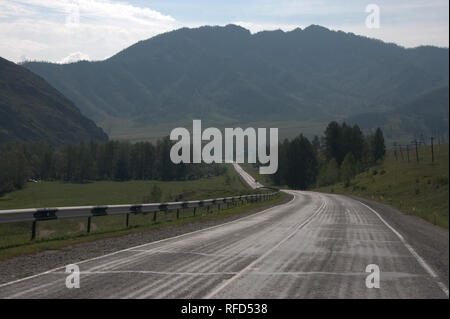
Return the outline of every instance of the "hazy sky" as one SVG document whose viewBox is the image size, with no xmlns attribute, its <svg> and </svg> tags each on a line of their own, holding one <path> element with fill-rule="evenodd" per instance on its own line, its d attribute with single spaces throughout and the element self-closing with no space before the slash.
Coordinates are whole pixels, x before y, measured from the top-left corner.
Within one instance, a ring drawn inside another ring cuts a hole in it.
<svg viewBox="0 0 450 319">
<path fill-rule="evenodd" d="M 408 47 L 423 45 L 449 46 L 449 0 L 347 0 L 343 1 L 331 0 L 203 0 L 196 1 L 170 0 L 126 0 L 122 1 L 104 0 L 0 0 L 0 56 L 16 62 L 27 59 L 66 62 L 83 58 L 93 60 L 105 59 L 132 44 L 160 33 L 183 27 L 194 27 L 202 25 L 225 25 L 231 23 L 239 24 L 253 32 L 278 29 L 287 31 L 299 27 L 303 28 L 311 24 L 317 24 L 336 30 L 341 30 L 376 38 Z M 365 26 L 366 15 L 365 9 L 368 4 L 376 4 L 380 9 L 380 29 L 370 29 Z"/>
</svg>

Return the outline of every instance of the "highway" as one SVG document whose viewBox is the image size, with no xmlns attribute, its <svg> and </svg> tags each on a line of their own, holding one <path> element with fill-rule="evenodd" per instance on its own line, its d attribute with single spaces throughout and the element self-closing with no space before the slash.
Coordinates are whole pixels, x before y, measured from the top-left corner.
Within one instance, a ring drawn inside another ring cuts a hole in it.
<svg viewBox="0 0 450 319">
<path fill-rule="evenodd" d="M 65 282 L 68 275 L 63 267 L 30 277 L 0 285 L 0 298 L 334 298 L 448 298 L 447 287 L 413 248 L 372 209 L 355 200 L 342 196 L 299 191 L 286 191 L 294 196 L 289 202 L 231 222 L 179 236 L 126 249 L 77 263 L 80 269 L 80 288 L 67 289 Z M 366 267 L 370 264 L 378 265 L 380 273 L 380 288 L 367 288 L 366 283 Z"/>
<path fill-rule="evenodd" d="M 255 189 L 262 187 L 263 187 L 263 185 L 255 180 L 253 177 L 244 170 L 242 168 L 239 164 L 232 162 L 233 166 L 236 171 L 241 177 L 244 181 L 250 188 Z"/>
</svg>

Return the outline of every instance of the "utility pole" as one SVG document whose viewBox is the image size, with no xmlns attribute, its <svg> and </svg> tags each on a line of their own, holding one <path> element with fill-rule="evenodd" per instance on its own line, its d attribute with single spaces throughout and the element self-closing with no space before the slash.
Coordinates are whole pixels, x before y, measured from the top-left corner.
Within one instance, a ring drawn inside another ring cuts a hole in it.
<svg viewBox="0 0 450 319">
<path fill-rule="evenodd" d="M 402 160 L 404 160 L 402 149 L 401 145 L 399 145 L 400 152 Z"/>
<path fill-rule="evenodd" d="M 414 141 L 415 142 L 415 146 L 416 156 L 417 162 L 419 162 L 418 147 L 418 142 L 416 138 Z"/>
<path fill-rule="evenodd" d="M 409 144 L 406 144 L 407 156 L 408 163 L 410 163 L 409 147 Z"/>
<path fill-rule="evenodd" d="M 432 158 L 432 162 L 434 162 L 434 146 L 433 144 L 434 138 L 432 135 L 431 140 L 431 150 Z"/>
<path fill-rule="evenodd" d="M 425 147 L 426 145 L 426 139 L 425 141 L 424 137 L 422 132 L 421 134 L 420 137 L 421 135 L 421 140 Z"/>
<path fill-rule="evenodd" d="M 394 154 L 396 161 L 398 161 L 397 154 L 397 144 L 398 143 L 394 142 Z"/>
</svg>

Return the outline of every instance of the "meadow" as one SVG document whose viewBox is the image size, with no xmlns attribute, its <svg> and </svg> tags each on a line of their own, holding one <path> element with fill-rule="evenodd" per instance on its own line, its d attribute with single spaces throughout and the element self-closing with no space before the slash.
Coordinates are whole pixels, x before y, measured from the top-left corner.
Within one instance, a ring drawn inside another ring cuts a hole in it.
<svg viewBox="0 0 450 319">
<path fill-rule="evenodd" d="M 431 145 L 418 148 L 419 163 L 417 159 L 414 147 L 409 149 L 409 162 L 406 150 L 399 151 L 389 150 L 383 162 L 357 175 L 350 183 L 348 187 L 343 183 L 338 183 L 334 185 L 318 188 L 314 190 L 329 193 L 350 194 L 390 205 L 407 214 L 415 215 L 435 224 L 448 229 L 449 219 L 449 144 L 434 145 L 435 160 L 432 162 Z"/>
<path fill-rule="evenodd" d="M 184 200 L 204 199 L 230 196 L 248 192 L 248 187 L 244 185 L 231 166 L 227 164 L 227 171 L 223 175 L 195 180 L 183 181 L 157 181 L 153 180 L 147 181 L 140 180 L 126 181 L 97 181 L 89 183 L 66 183 L 58 181 L 40 181 L 36 183 L 28 183 L 24 189 L 12 192 L 0 197 L 0 210 L 9 209 L 70 206 L 126 204 L 152 202 L 152 190 L 155 185 L 161 190 L 161 201 L 173 201 L 177 198 Z"/>
<path fill-rule="evenodd" d="M 102 181 L 83 184 L 51 182 L 28 183 L 24 189 L 10 193 L 0 198 L 0 209 L 52 207 L 92 205 L 123 204 L 152 202 L 152 190 L 155 185 L 161 190 L 161 201 L 205 199 L 232 196 L 257 192 L 248 189 L 231 166 L 227 164 L 227 170 L 224 175 L 190 181 L 175 181 L 171 182 L 155 181 L 128 181 L 124 182 Z M 130 214 L 128 227 L 126 227 L 126 215 L 92 217 L 91 224 L 91 232 L 87 234 L 87 218 L 77 218 L 43 221 L 37 223 L 36 239 L 31 242 L 31 222 L 0 224 L 0 260 L 25 253 L 31 253 L 47 249 L 57 249 L 78 242 L 94 240 L 98 238 L 119 236 L 134 232 L 144 231 L 154 227 L 197 221 L 203 218 L 222 218 L 231 214 L 236 214 L 267 203 L 280 200 L 281 195 L 267 202 L 249 203 L 245 205 L 219 211 L 214 207 L 211 213 L 207 213 L 205 208 L 197 211 L 195 215 L 193 209 L 185 209 L 180 212 L 180 219 L 176 219 L 176 211 L 158 212 L 156 223 L 153 219 L 153 214 Z"/>
</svg>

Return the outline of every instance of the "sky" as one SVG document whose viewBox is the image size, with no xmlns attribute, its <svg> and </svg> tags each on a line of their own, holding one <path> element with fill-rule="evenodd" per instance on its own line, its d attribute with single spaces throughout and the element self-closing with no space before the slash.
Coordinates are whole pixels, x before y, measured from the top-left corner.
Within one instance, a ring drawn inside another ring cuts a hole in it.
<svg viewBox="0 0 450 319">
<path fill-rule="evenodd" d="M 422 45 L 449 46 L 449 0 L 347 0 L 343 1 L 331 0 L 193 0 L 125 0 L 121 1 L 107 0 L 0 0 L 0 56 L 15 62 L 34 60 L 68 63 L 82 59 L 91 60 L 103 60 L 133 44 L 161 33 L 184 27 L 198 27 L 204 25 L 218 25 L 237 24 L 248 29 L 253 33 L 265 30 L 277 30 L 289 31 L 298 27 L 304 28 L 312 24 L 318 24 L 333 30 L 340 30 L 396 43 L 405 47 L 416 47 Z M 379 24 L 376 28 L 374 24 L 366 25 L 367 16 L 373 17 L 374 11 L 365 12 L 369 4 L 374 4 L 379 10 Z"/>
</svg>

